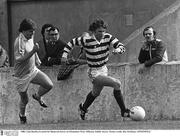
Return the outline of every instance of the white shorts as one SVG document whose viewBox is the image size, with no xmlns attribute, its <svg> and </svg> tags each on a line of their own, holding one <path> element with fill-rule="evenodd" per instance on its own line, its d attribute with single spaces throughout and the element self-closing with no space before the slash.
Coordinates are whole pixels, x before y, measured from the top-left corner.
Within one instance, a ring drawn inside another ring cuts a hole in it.
<svg viewBox="0 0 180 136">
<path fill-rule="evenodd" d="M 106 66 L 101 66 L 103 67 L 93 68 L 89 68 L 88 71 L 88 76 L 91 82 L 93 82 L 93 81 L 97 76 L 101 75 L 108 76 L 108 70 Z"/>
<path fill-rule="evenodd" d="M 18 92 L 26 92 L 28 87 L 30 83 L 35 77 L 39 71 L 39 70 L 36 66 L 31 72 L 23 77 L 22 78 L 14 77 L 14 81 L 16 88 Z"/>
</svg>

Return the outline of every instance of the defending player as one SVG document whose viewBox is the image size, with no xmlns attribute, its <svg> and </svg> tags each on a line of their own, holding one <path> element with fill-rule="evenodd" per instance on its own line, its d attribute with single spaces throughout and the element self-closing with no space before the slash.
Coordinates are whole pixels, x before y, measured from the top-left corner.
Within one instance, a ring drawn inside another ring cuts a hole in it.
<svg viewBox="0 0 180 136">
<path fill-rule="evenodd" d="M 121 113 L 122 117 L 129 117 L 130 110 L 126 108 L 120 88 L 121 84 L 119 80 L 112 77 L 108 76 L 108 70 L 106 66 L 107 60 L 108 62 L 109 52 L 109 48 L 111 44 L 115 49 L 114 53 L 123 53 L 125 50 L 122 43 L 120 43 L 118 39 L 114 37 L 110 34 L 106 32 L 107 27 L 103 20 L 99 19 L 96 19 L 91 25 L 90 23 L 89 29 L 90 33 L 91 34 L 72 39 L 68 44 L 68 46 L 64 48 L 64 52 L 62 56 L 62 62 L 65 63 L 67 62 L 67 58 L 68 54 L 72 49 L 74 45 L 81 46 L 83 47 L 86 53 L 87 62 L 89 67 L 88 74 L 89 77 L 92 82 L 93 86 L 93 90 L 89 92 L 84 103 L 79 105 L 80 116 L 82 120 L 85 120 L 85 115 L 87 112 L 88 107 L 93 103 L 97 96 L 99 96 L 104 86 L 108 86 L 113 88 L 114 90 L 113 89 L 114 96 L 121 110 Z"/>
<path fill-rule="evenodd" d="M 40 61 L 38 57 L 37 52 L 39 48 L 38 44 L 34 44 L 33 37 L 35 32 L 35 28 L 36 26 L 35 22 L 30 19 L 25 19 L 21 22 L 19 30 L 20 34 L 19 35 L 16 39 L 14 44 L 15 56 L 15 64 L 14 69 L 15 75 L 15 82 L 16 88 L 20 96 L 20 101 L 19 105 L 20 111 L 19 115 L 21 123 L 24 124 L 26 123 L 25 109 L 28 102 L 28 97 L 27 92 L 29 84 L 31 83 L 35 84 L 40 85 L 39 89 L 37 93 L 33 94 L 33 98 L 38 101 L 41 106 L 43 107 L 47 107 L 47 106 L 41 99 L 41 97 L 52 89 L 53 85 L 53 84 L 49 77 L 44 73 L 37 68 L 36 65 L 40 65 Z"/>
</svg>

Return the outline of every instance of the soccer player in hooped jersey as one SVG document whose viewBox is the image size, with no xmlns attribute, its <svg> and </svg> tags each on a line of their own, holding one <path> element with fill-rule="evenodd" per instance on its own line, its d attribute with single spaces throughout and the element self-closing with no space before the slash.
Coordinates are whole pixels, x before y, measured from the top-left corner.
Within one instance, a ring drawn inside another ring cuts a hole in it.
<svg viewBox="0 0 180 136">
<path fill-rule="evenodd" d="M 68 53 L 73 49 L 74 45 L 81 46 L 85 50 L 87 61 L 87 63 L 89 67 L 88 71 L 88 75 L 93 84 L 93 88 L 86 97 L 85 102 L 80 104 L 79 105 L 80 116 L 82 120 L 85 120 L 85 115 L 88 111 L 88 107 L 93 103 L 97 96 L 99 96 L 104 86 L 108 86 L 113 88 L 113 93 L 116 100 L 121 110 L 121 116 L 124 117 L 130 117 L 130 110 L 126 108 L 120 88 L 121 84 L 119 80 L 112 77 L 108 76 L 108 70 L 106 66 L 107 60 L 108 62 L 109 52 L 109 48 L 111 45 L 116 49 L 112 52 L 115 54 L 118 53 L 122 53 L 126 50 L 125 49 L 123 44 L 119 42 L 119 40 L 108 33 L 106 33 L 107 26 L 103 20 L 101 19 L 96 19 L 89 27 L 90 34 L 89 35 L 87 34 L 83 36 L 72 39 L 67 45 L 64 49 L 64 53 L 63 53 L 61 62 L 65 64 L 66 62 L 67 64 L 67 59 Z"/>
</svg>

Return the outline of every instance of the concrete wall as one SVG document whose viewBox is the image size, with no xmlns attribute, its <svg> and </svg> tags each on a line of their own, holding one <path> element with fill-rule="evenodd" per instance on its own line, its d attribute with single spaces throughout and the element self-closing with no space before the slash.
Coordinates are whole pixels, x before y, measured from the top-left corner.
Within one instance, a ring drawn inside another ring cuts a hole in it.
<svg viewBox="0 0 180 136">
<path fill-rule="evenodd" d="M 163 65 L 158 64 L 154 66 L 141 75 L 137 74 L 138 64 L 130 64 L 112 65 L 108 66 L 109 70 L 109 74 L 114 77 L 119 79 L 122 83 L 122 88 L 126 104 L 128 108 L 138 105 L 143 107 L 146 112 L 146 116 L 145 120 L 149 120 L 180 119 L 180 105 L 179 107 L 180 99 L 180 93 L 179 89 L 180 83 L 180 65 L 175 63 L 169 62 L 169 64 Z M 58 67 L 48 68 L 42 68 L 42 70 L 49 75 L 52 80 L 54 84 L 54 88 L 43 98 L 50 107 L 46 109 L 41 108 L 37 102 L 32 99 L 31 95 L 37 91 L 38 86 L 34 85 L 31 85 L 28 91 L 29 97 L 29 102 L 27 108 L 27 117 L 29 123 L 55 123 L 65 121 L 72 121 L 79 120 L 78 111 L 78 106 L 80 102 L 83 102 L 87 94 L 88 94 L 92 87 L 87 75 L 87 66 L 77 68 L 69 80 L 61 81 L 56 81 L 56 76 L 58 71 Z M 15 124 L 19 123 L 18 114 L 18 104 L 19 98 L 18 94 L 15 89 L 12 75 L 13 71 L 10 67 L 10 69 L 0 69 L 0 124 Z M 88 119 L 89 120 L 101 121 L 122 120 L 119 108 L 112 94 L 112 88 L 105 87 L 101 94 L 89 108 Z"/>
<path fill-rule="evenodd" d="M 99 17 L 103 18 L 109 25 L 108 31 L 117 37 L 121 40 L 123 40 L 133 32 L 152 19 L 177 0 L 153 0 L 149 1 L 141 0 L 95 0 L 70 0 L 66 1 L 62 0 L 50 0 L 52 1 L 44 0 L 0 0 L 0 41 L 3 41 L 5 44 L 5 48 L 9 52 L 10 58 L 11 63 L 13 64 L 13 53 L 14 55 L 13 47 L 13 43 L 18 32 L 19 23 L 21 22 L 23 18 L 27 17 L 31 18 L 37 22 L 38 27 L 35 39 L 37 42 L 41 36 L 40 33 L 41 26 L 45 23 L 52 23 L 59 26 L 62 40 L 68 41 L 75 36 L 80 35 L 82 32 L 87 31 L 89 24 L 94 18 Z M 136 52 L 134 52 L 134 46 L 139 46 L 139 42 L 135 45 L 132 45 L 127 48 L 133 48 L 129 52 L 126 57 L 119 56 L 110 60 L 110 62 L 128 62 L 133 60 L 136 56 Z M 7 6 L 9 7 L 9 14 L 7 11 Z M 9 23 L 7 19 L 7 18 L 9 18 Z M 7 34 L 9 29 L 9 35 Z M 8 6 L 7 1 L 9 1 Z"/>
<path fill-rule="evenodd" d="M 7 3 L 6 5 L 7 0 L 0 0 L 0 43 L 2 43 L 2 45 L 8 52 L 9 48 L 9 43 L 8 39 L 9 41 L 8 32 L 8 22 L 7 7 Z"/>
</svg>

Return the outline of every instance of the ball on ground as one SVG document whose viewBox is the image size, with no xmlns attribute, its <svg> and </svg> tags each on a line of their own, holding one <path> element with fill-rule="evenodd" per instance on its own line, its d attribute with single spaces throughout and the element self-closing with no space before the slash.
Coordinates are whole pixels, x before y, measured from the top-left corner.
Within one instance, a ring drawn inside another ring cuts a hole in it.
<svg viewBox="0 0 180 136">
<path fill-rule="evenodd" d="M 140 106 L 135 106 L 131 108 L 130 111 L 130 118 L 135 121 L 142 121 L 145 117 L 145 110 Z"/>
</svg>

